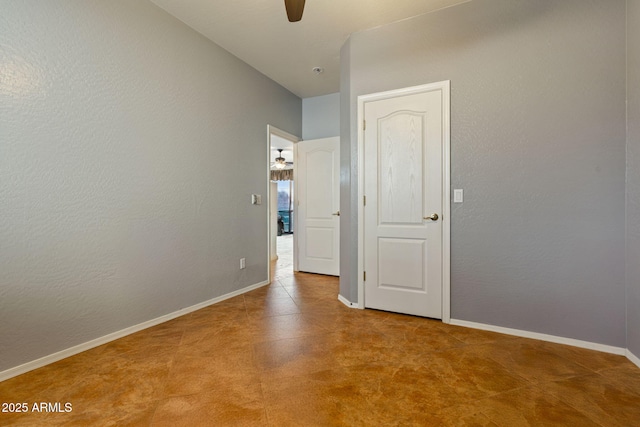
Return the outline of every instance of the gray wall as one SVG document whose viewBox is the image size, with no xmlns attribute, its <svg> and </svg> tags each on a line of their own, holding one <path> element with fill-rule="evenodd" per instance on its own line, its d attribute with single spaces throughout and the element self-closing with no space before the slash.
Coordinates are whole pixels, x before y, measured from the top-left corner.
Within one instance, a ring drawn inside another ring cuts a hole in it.
<svg viewBox="0 0 640 427">
<path fill-rule="evenodd" d="M 342 87 L 350 90 L 349 107 L 342 110 L 342 121 L 353 117 L 358 95 L 451 79 L 452 187 L 465 189 L 465 203 L 452 206 L 452 318 L 625 347 L 624 215 L 625 211 L 625 0 L 476 0 L 461 5 L 350 36 L 349 71 L 343 75 Z M 351 164 L 357 154 L 356 121 L 352 120 L 348 135 L 342 134 L 342 143 L 348 145 Z M 357 182 L 357 171 L 354 167 L 342 190 L 351 196 L 351 209 L 358 209 L 353 189 Z M 340 290 L 345 297 L 354 296 L 354 280 Z M 343 227 L 356 228 L 355 217 L 342 221 Z M 355 277 L 356 263 L 349 263 L 349 277 Z"/>
<path fill-rule="evenodd" d="M 628 98 L 627 185 L 627 326 L 627 347 L 636 357 L 640 357 L 640 0 L 628 0 L 627 26 L 628 36 L 628 72 L 627 76 Z"/>
<path fill-rule="evenodd" d="M 358 302 L 357 285 L 358 239 L 357 220 L 358 216 L 357 193 L 357 164 L 356 141 L 351 139 L 352 124 L 356 122 L 356 109 L 352 108 L 351 73 L 351 39 L 348 39 L 341 49 L 340 104 L 340 135 L 341 139 L 340 156 L 341 171 L 340 176 L 340 205 L 341 209 L 340 224 L 340 294 L 350 302 Z"/>
<path fill-rule="evenodd" d="M 302 99 L 302 136 L 303 140 L 307 140 L 325 138 L 339 136 L 340 132 L 340 93 L 336 93 L 326 95 Z"/>
<path fill-rule="evenodd" d="M 58 1 L 4 0 L 0 17 L 0 258 L 0 371 L 267 279 L 267 205 L 250 206 L 250 193 L 267 194 L 267 123 L 297 135 L 301 133 L 301 100 L 147 1 L 109 0 Z M 246 257 L 247 269 L 239 271 L 239 257 Z"/>
</svg>

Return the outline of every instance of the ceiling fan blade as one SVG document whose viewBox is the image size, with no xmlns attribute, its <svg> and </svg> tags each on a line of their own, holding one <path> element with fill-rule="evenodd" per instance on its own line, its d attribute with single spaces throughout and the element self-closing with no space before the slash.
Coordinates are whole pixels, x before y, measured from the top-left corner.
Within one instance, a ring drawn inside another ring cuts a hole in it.
<svg viewBox="0 0 640 427">
<path fill-rule="evenodd" d="M 289 22 L 296 22 L 301 20 L 303 13 L 305 2 L 305 0 L 285 0 L 285 6 Z"/>
</svg>

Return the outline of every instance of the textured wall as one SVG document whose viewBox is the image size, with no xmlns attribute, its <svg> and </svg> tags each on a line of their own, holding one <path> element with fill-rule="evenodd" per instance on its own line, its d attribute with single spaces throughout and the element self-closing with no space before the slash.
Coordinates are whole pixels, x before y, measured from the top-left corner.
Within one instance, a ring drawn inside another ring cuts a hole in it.
<svg viewBox="0 0 640 427">
<path fill-rule="evenodd" d="M 302 99 L 302 138 L 305 140 L 318 139 L 339 136 L 340 132 L 340 93 L 332 94 Z"/>
<path fill-rule="evenodd" d="M 267 279 L 267 205 L 250 206 L 250 193 L 267 194 L 267 123 L 295 134 L 301 133 L 301 100 L 147 1 L 109 0 L 2 0 L 0 30 L 0 371 Z M 239 271 L 239 257 L 246 257 L 247 269 Z"/>
<path fill-rule="evenodd" d="M 354 115 L 357 95 L 451 79 L 452 97 L 452 187 L 465 189 L 465 204 L 452 205 L 452 314 L 453 318 L 620 346 L 625 346 L 624 226 L 625 156 L 625 0 L 478 0 L 350 36 L 350 71 L 342 85 L 350 89 L 350 108 L 342 110 L 342 121 Z M 357 171 L 353 167 L 350 182 L 343 190 L 351 195 L 352 210 L 358 206 L 352 191 L 357 182 Z M 351 160 L 357 155 L 356 122 L 351 120 L 350 143 Z"/>
<path fill-rule="evenodd" d="M 340 224 L 340 295 L 352 302 L 358 302 L 358 273 L 357 269 L 358 251 L 358 231 L 357 227 L 358 207 L 356 200 L 358 195 L 357 180 L 357 154 L 355 150 L 357 145 L 351 134 L 352 129 L 351 125 L 356 122 L 356 109 L 352 108 L 351 73 L 351 39 L 348 39 L 341 49 L 340 104 L 340 135 L 341 139 L 340 156 L 341 167 L 340 180 L 341 193 L 340 200 L 341 211 Z"/>
<path fill-rule="evenodd" d="M 640 0 L 627 0 L 628 10 L 627 14 L 628 66 L 627 82 L 628 94 L 627 184 L 627 327 L 627 347 L 636 357 L 640 357 Z"/>
</svg>

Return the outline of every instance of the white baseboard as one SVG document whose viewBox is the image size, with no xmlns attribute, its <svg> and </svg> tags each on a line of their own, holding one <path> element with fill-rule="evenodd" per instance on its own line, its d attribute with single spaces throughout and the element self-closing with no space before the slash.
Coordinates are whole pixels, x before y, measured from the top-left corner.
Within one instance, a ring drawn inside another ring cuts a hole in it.
<svg viewBox="0 0 640 427">
<path fill-rule="evenodd" d="M 0 372 L 0 382 L 50 364 L 90 349 L 110 342 L 187 314 L 267 285 L 271 282 L 264 281 L 218 297 L 202 302 L 136 325 L 115 332 L 95 339 L 69 348 L 15 367 L 4 371 Z"/>
<path fill-rule="evenodd" d="M 450 324 L 454 325 L 495 332 L 515 336 L 540 340 L 555 343 L 568 345 L 583 348 L 629 357 L 629 353 L 627 349 L 620 347 L 611 346 L 602 344 L 561 337 L 539 333 L 496 326 L 454 319 L 451 319 Z"/>
<path fill-rule="evenodd" d="M 629 350 L 627 348 L 625 356 L 633 363 L 640 368 L 640 359 Z"/>
<path fill-rule="evenodd" d="M 339 294 L 338 296 L 338 300 L 348 307 L 351 308 L 359 308 L 357 303 L 353 303 L 346 299 L 346 298 Z"/>
</svg>

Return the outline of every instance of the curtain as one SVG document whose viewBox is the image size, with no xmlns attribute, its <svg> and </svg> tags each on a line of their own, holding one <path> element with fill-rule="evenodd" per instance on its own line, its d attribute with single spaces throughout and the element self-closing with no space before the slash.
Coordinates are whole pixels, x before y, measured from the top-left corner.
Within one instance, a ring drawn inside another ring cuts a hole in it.
<svg viewBox="0 0 640 427">
<path fill-rule="evenodd" d="M 293 169 L 278 169 L 276 170 L 271 170 L 271 180 L 274 181 L 292 181 L 293 179 Z"/>
</svg>

